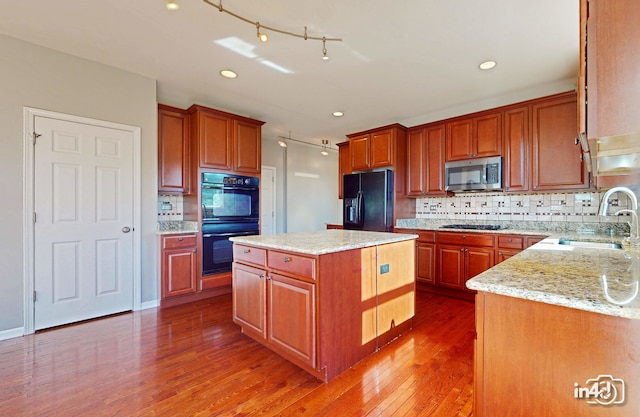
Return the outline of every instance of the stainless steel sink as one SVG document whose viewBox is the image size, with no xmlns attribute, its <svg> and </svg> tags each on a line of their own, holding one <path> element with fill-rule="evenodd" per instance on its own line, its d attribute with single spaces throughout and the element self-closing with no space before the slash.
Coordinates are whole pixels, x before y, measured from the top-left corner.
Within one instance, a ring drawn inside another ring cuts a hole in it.
<svg viewBox="0 0 640 417">
<path fill-rule="evenodd" d="M 617 243 L 605 242 L 600 242 L 580 241 L 565 239 L 559 239 L 559 245 L 566 245 L 578 247 L 598 249 L 623 249 L 622 245 Z"/>
</svg>

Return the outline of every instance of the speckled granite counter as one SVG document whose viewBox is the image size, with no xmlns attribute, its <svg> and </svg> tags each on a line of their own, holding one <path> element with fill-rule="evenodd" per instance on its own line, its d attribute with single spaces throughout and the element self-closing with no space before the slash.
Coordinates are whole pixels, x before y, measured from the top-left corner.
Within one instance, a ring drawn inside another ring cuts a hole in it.
<svg viewBox="0 0 640 417">
<path fill-rule="evenodd" d="M 413 239 L 419 237 L 414 234 L 388 233 L 378 232 L 343 230 L 334 229 L 321 231 L 290 233 L 271 235 L 261 235 L 229 238 L 234 242 L 254 245 L 266 248 L 312 255 L 318 255 L 360 248 Z"/>
<path fill-rule="evenodd" d="M 616 249 L 598 249 L 575 247 L 558 244 L 558 239 L 548 238 L 540 242 L 468 281 L 466 286 L 471 289 L 504 295 L 615 316 L 640 320 L 640 299 L 638 292 L 640 273 L 640 248 Z M 623 306 L 617 302 L 632 300 Z"/>
<path fill-rule="evenodd" d="M 198 233 L 198 222 L 192 221 L 159 221 L 158 224 L 156 234 L 161 235 L 175 234 L 190 233 Z"/>
</svg>

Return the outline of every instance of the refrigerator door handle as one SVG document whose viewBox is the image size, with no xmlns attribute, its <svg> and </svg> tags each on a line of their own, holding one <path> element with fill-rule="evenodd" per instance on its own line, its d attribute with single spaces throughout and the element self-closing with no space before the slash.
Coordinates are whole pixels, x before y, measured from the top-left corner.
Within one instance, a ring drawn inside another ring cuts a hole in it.
<svg viewBox="0 0 640 417">
<path fill-rule="evenodd" d="M 364 198 L 363 193 L 362 191 L 358 191 L 357 196 L 357 207 L 356 222 L 358 226 L 362 227 L 364 223 Z"/>
</svg>

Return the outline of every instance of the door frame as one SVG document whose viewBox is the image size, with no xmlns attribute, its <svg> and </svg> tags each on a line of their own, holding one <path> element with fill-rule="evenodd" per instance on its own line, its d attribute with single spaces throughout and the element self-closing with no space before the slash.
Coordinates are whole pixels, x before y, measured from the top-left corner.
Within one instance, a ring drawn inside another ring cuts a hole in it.
<svg viewBox="0 0 640 417">
<path fill-rule="evenodd" d="M 35 187 L 34 182 L 35 166 L 34 162 L 35 154 L 33 133 L 35 128 L 35 116 L 46 117 L 76 123 L 81 123 L 131 132 L 133 137 L 133 229 L 133 291 L 132 310 L 141 310 L 141 215 L 140 211 L 141 201 L 141 128 L 136 126 L 121 124 L 24 106 L 23 111 L 24 133 L 23 152 L 24 163 L 23 182 L 23 248 L 24 306 L 23 320 L 24 324 L 24 334 L 34 333 L 35 321 L 35 303 L 32 295 L 35 287 L 34 256 L 35 230 L 33 220 Z"/>
<path fill-rule="evenodd" d="M 271 172 L 273 177 L 272 190 L 271 194 L 272 194 L 273 213 L 272 224 L 272 234 L 277 234 L 277 214 L 278 214 L 276 210 L 277 206 L 276 202 L 277 194 L 276 186 L 277 180 L 277 174 L 276 167 L 263 165 L 261 167 L 261 182 L 264 181 L 264 177 L 263 172 L 267 171 Z M 261 203 L 262 205 L 262 198 Z M 262 209 L 261 212 L 262 215 Z M 259 231 L 262 232 L 262 230 Z"/>
</svg>

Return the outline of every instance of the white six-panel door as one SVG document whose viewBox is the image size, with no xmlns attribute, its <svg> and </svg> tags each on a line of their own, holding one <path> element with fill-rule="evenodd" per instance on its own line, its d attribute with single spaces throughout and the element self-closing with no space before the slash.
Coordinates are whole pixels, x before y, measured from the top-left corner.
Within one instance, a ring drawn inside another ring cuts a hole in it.
<svg viewBox="0 0 640 417">
<path fill-rule="evenodd" d="M 34 326 L 36 330 L 129 310 L 133 307 L 133 152 L 133 133 L 129 131 L 45 117 L 36 116 L 34 126 L 38 136 L 34 151 L 34 208 L 36 215 L 34 226 L 34 287 L 36 296 L 34 318 Z"/>
</svg>

